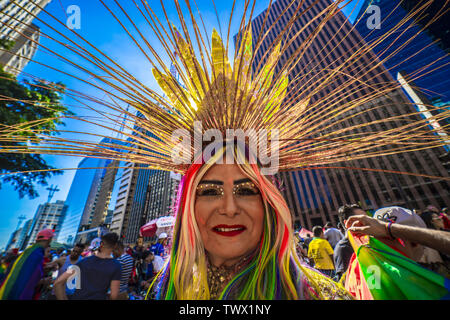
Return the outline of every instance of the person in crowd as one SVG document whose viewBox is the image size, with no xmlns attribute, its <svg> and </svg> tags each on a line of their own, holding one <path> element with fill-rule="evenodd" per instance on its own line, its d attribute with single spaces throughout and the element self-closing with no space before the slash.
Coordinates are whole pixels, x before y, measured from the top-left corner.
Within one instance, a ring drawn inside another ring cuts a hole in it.
<svg viewBox="0 0 450 320">
<path fill-rule="evenodd" d="M 261 174 L 259 166 L 249 164 L 254 161 L 254 154 L 234 140 L 218 141 L 214 155 L 203 163 L 192 166 L 184 177 L 178 198 L 182 200 L 177 208 L 175 227 L 173 233 L 173 245 L 167 263 L 157 279 L 152 285 L 146 297 L 155 295 L 155 299 L 177 300 L 188 299 L 198 300 L 221 299 L 271 299 L 351 299 L 349 293 L 340 285 L 322 273 L 305 266 L 297 255 L 294 244 L 291 215 L 285 200 L 272 179 Z M 231 164 L 225 154 L 233 154 L 235 158 Z"/>
<path fill-rule="evenodd" d="M 53 255 L 52 261 L 55 261 L 61 258 L 62 253 L 63 255 L 64 249 L 62 248 L 58 248 L 54 254 Z"/>
<path fill-rule="evenodd" d="M 324 239 L 324 235 L 323 228 L 319 226 L 315 226 L 312 230 L 314 237 L 309 245 L 308 254 L 309 259 L 313 262 L 314 266 L 317 270 L 330 277 L 333 277 L 334 275 L 333 252 L 334 253 L 333 249 L 328 241 Z"/>
<path fill-rule="evenodd" d="M 298 231 L 297 230 L 294 234 L 294 236 L 295 244 L 298 256 L 308 263 L 310 261 L 308 260 L 307 259 L 307 250 L 304 249 L 304 239 L 301 238 Z"/>
<path fill-rule="evenodd" d="M 149 251 L 145 259 L 147 263 L 146 280 L 152 279 L 162 268 L 164 264 L 164 261 L 162 257 L 158 255 L 153 254 L 153 252 Z"/>
<path fill-rule="evenodd" d="M 448 230 L 445 226 L 444 220 L 443 216 L 435 211 L 424 211 L 421 216 L 426 225 L 429 229 L 442 230 Z"/>
<path fill-rule="evenodd" d="M 333 257 L 335 268 L 336 276 L 335 280 L 340 280 L 347 269 L 352 256 L 354 251 L 349 241 L 347 231 L 344 230 L 345 236 L 337 243 L 334 249 L 334 253 Z M 344 226 L 349 217 L 356 215 L 364 215 L 365 213 L 359 205 L 355 204 L 345 205 L 340 207 L 338 211 L 338 217 L 341 225 Z"/>
<path fill-rule="evenodd" d="M 53 250 L 49 247 L 47 247 L 44 254 L 43 265 L 44 274 L 43 278 L 35 289 L 33 300 L 48 300 L 51 295 L 52 290 L 51 286 L 53 283 L 53 268 L 52 261 L 54 261 L 54 257 L 58 252 Z"/>
<path fill-rule="evenodd" d="M 406 219 L 399 219 L 388 228 L 388 222 L 383 219 L 379 218 L 380 213 L 374 217 L 362 216 L 361 215 L 350 217 L 346 224 L 348 230 L 358 233 L 369 235 L 380 239 L 387 244 L 393 244 L 387 240 L 393 241 L 396 246 L 399 242 L 395 240 L 400 238 L 412 243 L 424 245 L 446 254 L 450 254 L 450 233 L 443 231 L 428 229 L 422 219 L 417 222 L 413 222 L 407 223 L 403 221 Z M 401 208 L 402 210 L 396 210 L 395 214 L 410 216 L 412 214 L 408 209 Z M 415 217 L 407 220 L 417 221 L 416 219 L 421 217 Z M 410 251 L 413 249 L 409 248 L 405 250 Z M 410 256 L 419 256 L 410 254 Z M 398 207 L 390 207 L 393 208 L 400 208 Z"/>
<path fill-rule="evenodd" d="M 55 293 L 58 300 L 68 300 L 65 290 L 65 286 L 68 279 L 78 272 L 77 276 L 79 281 L 70 300 L 104 300 L 108 299 L 108 291 L 110 288 L 110 293 L 109 298 L 116 301 L 119 297 L 121 274 L 121 264 L 115 259 L 113 259 L 112 254 L 118 242 L 118 235 L 114 233 L 107 233 L 101 237 L 100 246 L 96 254 L 83 259 L 70 269 L 55 281 Z"/>
<path fill-rule="evenodd" d="M 167 233 L 162 232 L 158 237 L 158 239 L 156 243 L 151 246 L 150 251 L 152 251 L 154 255 L 163 256 L 164 256 L 165 252 L 165 246 L 167 245 L 168 237 Z"/>
<path fill-rule="evenodd" d="M 3 258 L 2 265 L 1 263 L 2 272 L 0 272 L 0 286 L 4 280 L 9 273 L 13 265 L 19 254 L 18 255 L 18 250 L 19 249 L 15 248 L 14 249 L 9 251 Z"/>
<path fill-rule="evenodd" d="M 4 256 L 2 256 L 0 260 L 0 286 L 6 274 L 6 271 L 8 266 L 6 262 L 6 257 Z"/>
<path fill-rule="evenodd" d="M 306 237 L 304 241 L 304 247 L 308 252 L 310 242 L 313 240 L 313 239 L 309 233 L 308 234 L 307 232 Z"/>
<path fill-rule="evenodd" d="M 441 213 L 440 214 L 443 220 L 444 224 L 444 228 L 450 230 L 450 218 L 448 210 L 448 208 L 443 208 Z"/>
<path fill-rule="evenodd" d="M 337 228 L 341 233 L 342 234 L 344 235 L 346 231 L 345 232 L 345 228 L 344 228 L 342 223 L 340 222 L 338 222 L 337 227 Z"/>
<path fill-rule="evenodd" d="M 162 257 L 158 255 L 155 255 L 152 251 L 148 251 L 147 253 L 146 251 L 145 261 L 147 264 L 146 276 L 144 280 L 142 281 L 141 282 L 141 289 L 144 290 L 148 289 L 150 287 L 151 283 L 156 275 L 161 271 L 164 265 L 164 261 Z"/>
<path fill-rule="evenodd" d="M 442 220 L 443 225 L 443 229 L 450 229 L 450 220 L 448 216 L 445 211 L 447 211 L 447 208 L 442 208 L 444 209 L 440 210 L 436 207 L 432 205 L 428 205 L 425 211 L 430 212 L 432 212 L 439 216 Z"/>
<path fill-rule="evenodd" d="M 449 256 L 443 253 L 439 253 L 438 251 L 427 246 L 424 246 L 424 252 L 423 256 L 418 262 L 425 267 L 438 273 L 448 278 L 450 277 L 450 260 Z M 444 223 L 444 219 L 435 211 L 424 211 L 421 216 L 427 227 L 432 230 L 446 231 L 450 231 L 446 229 Z"/>
<path fill-rule="evenodd" d="M 54 234 L 52 229 L 45 229 L 38 232 L 36 239 L 36 243 L 25 250 L 15 261 L 6 278 L 0 288 L 0 300 L 29 300 L 36 299 L 36 288 L 42 285 L 49 284 L 52 280 L 44 277 L 44 265 L 45 251 L 49 246 Z"/>
<path fill-rule="evenodd" d="M 329 242 L 333 249 L 334 249 L 337 243 L 344 237 L 343 235 L 338 229 L 334 228 L 330 222 L 327 222 L 324 227 L 325 231 L 324 232 L 324 239 L 325 239 Z"/>
<path fill-rule="evenodd" d="M 57 273 L 56 280 L 60 277 L 67 271 L 69 267 L 76 264 L 82 260 L 82 254 L 85 248 L 85 245 L 81 243 L 77 243 L 74 247 L 70 252 L 70 254 L 65 256 L 63 255 L 58 259 L 52 262 L 50 266 L 57 269 Z M 75 291 L 74 286 L 75 278 L 73 278 L 70 287 L 66 285 L 66 294 L 69 298 L 73 295 Z M 55 295 L 54 290 L 53 291 L 53 295 Z"/>
<path fill-rule="evenodd" d="M 128 255 L 133 256 L 133 249 L 129 246 L 127 246 L 126 250 L 125 250 Z"/>
<path fill-rule="evenodd" d="M 134 264 L 133 257 L 126 253 L 123 243 L 120 240 L 113 252 L 114 257 L 121 265 L 121 277 L 119 293 L 119 300 L 128 300 L 128 296 L 129 284 Z"/>
<path fill-rule="evenodd" d="M 143 245 L 136 244 L 136 245 L 133 249 L 134 266 L 133 275 L 133 280 L 136 284 L 136 291 L 140 293 L 141 289 L 140 285 L 145 278 L 147 266 L 145 262 L 145 258 L 147 254 L 145 250 Z"/>
</svg>

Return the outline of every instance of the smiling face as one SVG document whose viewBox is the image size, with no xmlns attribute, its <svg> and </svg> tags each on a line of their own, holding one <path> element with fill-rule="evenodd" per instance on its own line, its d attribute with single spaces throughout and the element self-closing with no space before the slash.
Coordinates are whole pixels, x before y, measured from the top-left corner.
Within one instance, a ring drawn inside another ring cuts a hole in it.
<svg viewBox="0 0 450 320">
<path fill-rule="evenodd" d="M 432 216 L 432 223 L 437 230 L 439 230 L 444 229 L 444 222 L 442 217 L 438 214 L 434 213 Z"/>
<path fill-rule="evenodd" d="M 209 169 L 200 182 L 196 191 L 196 197 L 194 209 L 197 222 L 205 248 L 208 252 L 211 263 L 218 267 L 223 264 L 230 266 L 236 263 L 241 258 L 255 249 L 260 242 L 263 228 L 264 207 L 259 190 L 248 177 L 243 174 L 236 164 L 216 164 Z"/>
</svg>

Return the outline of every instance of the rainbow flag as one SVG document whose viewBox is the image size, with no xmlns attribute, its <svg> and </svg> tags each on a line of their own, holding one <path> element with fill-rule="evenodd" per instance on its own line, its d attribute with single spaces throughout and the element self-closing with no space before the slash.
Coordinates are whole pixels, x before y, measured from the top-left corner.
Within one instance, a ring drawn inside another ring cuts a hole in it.
<svg viewBox="0 0 450 320">
<path fill-rule="evenodd" d="M 34 244 L 34 245 L 26 249 L 16 260 L 9 273 L 0 288 L 0 300 L 32 300 L 35 290 L 36 285 L 43 276 L 43 270 L 44 248 L 41 244 Z"/>
<path fill-rule="evenodd" d="M 375 238 L 371 237 L 366 242 L 356 239 L 349 233 L 350 240 L 356 252 L 350 264 L 345 285 L 347 290 L 358 293 L 356 298 L 382 300 L 446 300 L 450 299 L 450 280 L 434 272 L 423 267 L 411 259 L 404 256 L 395 250 Z"/>
</svg>

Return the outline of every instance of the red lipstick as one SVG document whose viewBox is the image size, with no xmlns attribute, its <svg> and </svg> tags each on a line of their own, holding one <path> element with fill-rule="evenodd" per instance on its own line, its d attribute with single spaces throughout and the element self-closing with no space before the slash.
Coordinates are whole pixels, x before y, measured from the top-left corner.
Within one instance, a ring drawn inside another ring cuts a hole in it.
<svg viewBox="0 0 450 320">
<path fill-rule="evenodd" d="M 240 234 L 246 230 L 246 227 L 242 225 L 228 225 L 220 224 L 211 229 L 216 233 L 223 236 L 232 237 Z"/>
</svg>

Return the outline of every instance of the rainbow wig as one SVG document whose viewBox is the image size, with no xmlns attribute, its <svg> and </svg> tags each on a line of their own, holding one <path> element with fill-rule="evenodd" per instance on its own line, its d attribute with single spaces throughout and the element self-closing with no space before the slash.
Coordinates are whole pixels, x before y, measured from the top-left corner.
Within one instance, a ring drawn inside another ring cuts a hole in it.
<svg viewBox="0 0 450 320">
<path fill-rule="evenodd" d="M 174 227 L 172 248 L 169 259 L 150 287 L 149 292 L 153 290 L 156 294 L 156 299 L 177 300 L 202 300 L 211 299 L 207 281 L 207 259 L 204 247 L 194 214 L 194 205 L 196 197 L 196 189 L 203 176 L 218 160 L 224 158 L 226 148 L 232 148 L 235 162 L 246 176 L 251 179 L 260 191 L 265 210 L 263 230 L 259 248 L 248 265 L 231 280 L 220 295 L 220 299 L 264 300 L 283 299 L 303 299 L 305 290 L 314 291 L 317 298 L 322 298 L 320 289 L 315 284 L 318 275 L 302 266 L 296 252 L 293 236 L 292 218 L 286 202 L 280 192 L 270 178 L 261 174 L 259 166 L 249 161 L 249 154 L 236 144 L 227 144 L 211 157 L 210 161 L 192 164 L 181 182 L 178 192 L 178 203 L 176 221 Z M 299 288 L 299 279 L 304 278 L 310 281 L 303 281 L 308 288 Z"/>
</svg>

